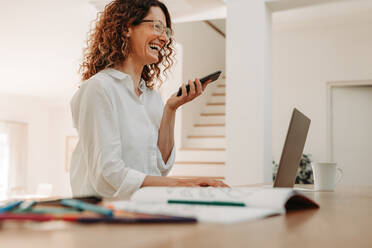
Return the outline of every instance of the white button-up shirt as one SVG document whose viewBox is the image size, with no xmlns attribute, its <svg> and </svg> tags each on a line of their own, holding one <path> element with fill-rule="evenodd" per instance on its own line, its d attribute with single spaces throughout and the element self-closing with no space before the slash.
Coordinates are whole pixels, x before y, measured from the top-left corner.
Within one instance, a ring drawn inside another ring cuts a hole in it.
<svg viewBox="0 0 372 248">
<path fill-rule="evenodd" d="M 76 92 L 71 101 L 71 107 L 74 127 L 78 130 L 79 141 L 72 155 L 70 171 L 70 176 L 73 196 L 97 195 L 107 197 L 127 198 L 141 186 L 146 175 L 163 176 L 167 175 L 174 162 L 175 156 L 175 148 L 173 147 L 171 154 L 165 165 L 158 147 L 158 132 L 162 118 L 164 105 L 159 93 L 146 87 L 145 82 L 141 80 L 139 87 L 142 93 L 139 97 L 135 94 L 132 78 L 123 72 L 110 68 L 99 72 L 82 84 L 80 89 Z"/>
</svg>

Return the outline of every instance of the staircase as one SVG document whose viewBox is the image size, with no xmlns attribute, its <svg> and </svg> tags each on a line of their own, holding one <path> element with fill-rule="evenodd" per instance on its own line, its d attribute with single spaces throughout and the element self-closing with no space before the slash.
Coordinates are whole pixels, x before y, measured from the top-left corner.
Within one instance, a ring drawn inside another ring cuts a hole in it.
<svg viewBox="0 0 372 248">
<path fill-rule="evenodd" d="M 188 178 L 203 177 L 208 177 L 218 179 L 224 179 L 225 175 L 226 148 L 225 127 L 225 80 L 219 80 L 215 89 L 210 96 L 202 110 L 198 119 L 184 142 L 183 147 L 179 148 L 176 154 L 176 162 L 169 176 Z"/>
</svg>

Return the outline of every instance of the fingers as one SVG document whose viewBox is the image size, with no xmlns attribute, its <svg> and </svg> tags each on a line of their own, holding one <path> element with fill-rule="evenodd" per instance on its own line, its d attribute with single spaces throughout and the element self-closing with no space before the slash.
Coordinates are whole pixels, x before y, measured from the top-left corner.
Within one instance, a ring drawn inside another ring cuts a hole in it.
<svg viewBox="0 0 372 248">
<path fill-rule="evenodd" d="M 186 84 L 182 84 L 181 89 L 182 87 L 182 92 L 181 97 L 186 97 L 187 95 Z"/>
<path fill-rule="evenodd" d="M 181 87 L 181 95 L 176 98 L 178 98 L 177 101 L 179 105 L 182 105 L 187 102 L 191 101 L 198 96 L 202 94 L 203 90 L 203 86 L 200 81 L 196 78 L 194 82 L 193 82 L 190 80 L 188 80 L 187 86 L 186 88 L 186 84 L 182 84 Z M 189 88 L 189 92 L 187 94 L 187 88 Z"/>
<path fill-rule="evenodd" d="M 196 96 L 194 96 L 196 92 L 195 85 L 194 83 L 189 80 L 188 82 L 190 89 L 189 95 L 188 93 L 189 98 L 193 98 Z"/>
<path fill-rule="evenodd" d="M 177 96 L 178 100 L 180 100 L 181 104 L 179 105 L 182 105 L 185 101 L 186 103 L 187 93 L 186 84 L 181 84 L 181 95 Z"/>
<path fill-rule="evenodd" d="M 210 186 L 213 187 L 230 187 L 224 183 L 223 182 L 223 181 L 211 179 L 205 178 L 206 179 L 201 178 L 203 179 L 199 179 L 199 181 L 198 185 L 202 187 Z"/>
<path fill-rule="evenodd" d="M 230 187 L 222 181 L 221 180 L 217 180 L 206 178 L 200 178 L 198 179 L 183 179 L 179 181 L 179 185 L 177 186 L 190 187 Z"/>
<path fill-rule="evenodd" d="M 200 81 L 198 81 L 200 80 L 196 78 L 195 80 L 196 88 L 196 93 L 197 95 L 201 95 L 203 91 L 203 87 Z"/>
<path fill-rule="evenodd" d="M 198 96 L 202 93 L 202 86 L 199 80 L 197 79 L 196 78 L 194 82 L 188 81 L 188 84 L 190 88 L 190 90 L 187 98 L 189 102 Z"/>
<path fill-rule="evenodd" d="M 230 188 L 230 186 L 226 184 L 222 181 L 219 181 L 219 186 L 217 187 L 226 187 Z"/>
<path fill-rule="evenodd" d="M 217 180 L 213 180 L 213 181 L 210 186 L 215 187 L 230 187 L 221 181 Z"/>
<path fill-rule="evenodd" d="M 204 91 L 207 86 L 210 82 L 213 82 L 210 80 L 208 80 L 203 84 L 202 91 Z"/>
</svg>

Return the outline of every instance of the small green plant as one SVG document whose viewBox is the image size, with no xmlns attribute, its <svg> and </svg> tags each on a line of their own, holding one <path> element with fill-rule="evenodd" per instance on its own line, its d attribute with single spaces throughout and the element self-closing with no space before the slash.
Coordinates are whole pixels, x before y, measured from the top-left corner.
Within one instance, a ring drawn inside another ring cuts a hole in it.
<svg viewBox="0 0 372 248">
<path fill-rule="evenodd" d="M 309 154 L 303 154 L 301 160 L 300 159 L 300 164 L 298 169 L 295 183 L 298 184 L 314 184 L 313 173 L 311 166 L 311 155 Z M 276 164 L 274 160 L 272 161 L 273 167 L 273 180 L 274 182 L 278 169 L 278 164 Z"/>
</svg>

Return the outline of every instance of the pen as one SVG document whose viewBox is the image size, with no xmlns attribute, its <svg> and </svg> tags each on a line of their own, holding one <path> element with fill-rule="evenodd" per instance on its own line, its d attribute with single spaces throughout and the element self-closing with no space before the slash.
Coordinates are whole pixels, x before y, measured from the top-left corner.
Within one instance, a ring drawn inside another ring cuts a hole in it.
<svg viewBox="0 0 372 248">
<path fill-rule="evenodd" d="M 242 207 L 246 207 L 246 204 L 242 202 L 232 202 L 214 201 L 206 201 L 188 200 L 168 200 L 168 203 L 171 204 L 183 204 L 200 205 L 204 205 L 223 206 L 227 206 Z"/>
<path fill-rule="evenodd" d="M 8 211 L 12 210 L 12 209 L 17 207 L 24 201 L 16 201 L 12 202 L 0 207 L 0 214 L 1 214 Z"/>
<path fill-rule="evenodd" d="M 63 199 L 62 201 L 61 199 L 61 204 L 67 206 L 73 207 L 81 210 L 85 210 L 90 211 L 104 215 L 111 217 L 113 216 L 113 211 L 110 209 L 105 208 L 95 205 L 87 203 L 85 203 L 79 200 L 69 199 Z"/>
<path fill-rule="evenodd" d="M 150 217 L 146 218 L 139 218 L 117 217 L 113 218 L 109 217 L 86 217 L 70 216 L 66 216 L 59 219 L 66 221 L 82 223 L 86 224 L 97 223 L 112 223 L 110 224 L 119 223 L 127 224 L 136 223 L 193 223 L 197 222 L 197 219 L 192 217 L 170 217 L 164 216 L 157 218 Z"/>
</svg>

